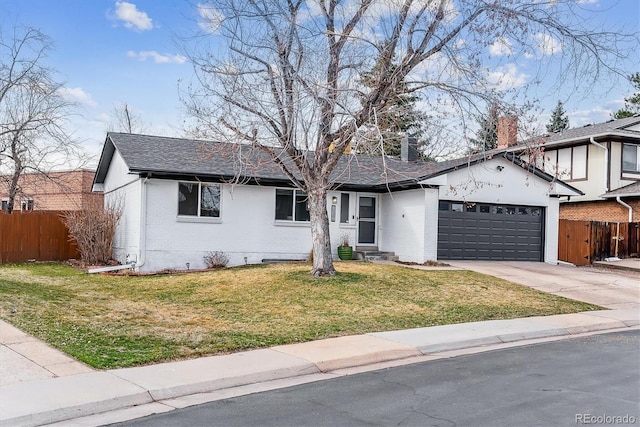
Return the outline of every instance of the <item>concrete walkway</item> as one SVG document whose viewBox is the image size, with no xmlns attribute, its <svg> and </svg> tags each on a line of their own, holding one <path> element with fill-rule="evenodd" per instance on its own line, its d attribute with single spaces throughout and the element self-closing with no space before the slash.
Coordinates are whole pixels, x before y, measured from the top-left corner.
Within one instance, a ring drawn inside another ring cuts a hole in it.
<svg viewBox="0 0 640 427">
<path fill-rule="evenodd" d="M 628 258 L 624 259 L 620 259 L 615 261 L 595 261 L 593 264 L 594 267 L 607 268 L 623 270 L 640 272 L 640 258 Z"/>
<path fill-rule="evenodd" d="M 0 320 L 0 426 L 26 426 L 58 423 L 62 425 L 97 425 L 119 421 L 220 399 L 375 369 L 544 340 L 560 339 L 585 333 L 629 328 L 640 329 L 640 273 L 622 274 L 538 263 L 480 262 L 451 262 L 454 268 L 464 268 L 492 275 L 556 294 L 589 302 L 614 309 L 573 314 L 480 322 L 350 336 L 197 359 L 132 368 L 103 371 L 96 371 Z"/>
<path fill-rule="evenodd" d="M 79 374 L 94 371 L 89 367 L 5 322 L 0 319 L 0 386 L 27 381 L 32 381 Z"/>
</svg>

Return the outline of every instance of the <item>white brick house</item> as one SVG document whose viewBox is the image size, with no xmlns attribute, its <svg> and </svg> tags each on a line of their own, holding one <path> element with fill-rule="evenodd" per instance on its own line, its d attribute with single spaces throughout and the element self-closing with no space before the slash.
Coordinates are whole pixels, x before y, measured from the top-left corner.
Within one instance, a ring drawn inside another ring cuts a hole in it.
<svg viewBox="0 0 640 427">
<path fill-rule="evenodd" d="M 120 262 L 135 262 L 140 272 L 167 269 L 203 268 L 203 255 L 210 251 L 224 251 L 229 257 L 231 265 L 261 262 L 266 259 L 306 259 L 311 249 L 311 234 L 304 193 L 294 189 L 278 167 L 255 152 L 250 163 L 239 165 L 234 153 L 249 148 L 229 144 L 143 135 L 108 133 L 94 182 L 94 191 L 104 191 L 106 203 L 119 202 L 123 208 L 123 215 L 116 232 L 114 256 Z M 559 197 L 581 195 L 578 190 L 537 169 L 523 164 L 516 156 L 502 152 L 489 157 L 478 156 L 439 163 L 386 158 L 384 166 L 380 157 L 346 154 L 341 161 L 331 179 L 336 188 L 327 195 L 331 239 L 335 254 L 342 235 L 347 233 L 353 246 L 396 253 L 401 260 L 419 262 L 438 259 L 489 259 L 557 262 L 557 232 Z"/>
</svg>

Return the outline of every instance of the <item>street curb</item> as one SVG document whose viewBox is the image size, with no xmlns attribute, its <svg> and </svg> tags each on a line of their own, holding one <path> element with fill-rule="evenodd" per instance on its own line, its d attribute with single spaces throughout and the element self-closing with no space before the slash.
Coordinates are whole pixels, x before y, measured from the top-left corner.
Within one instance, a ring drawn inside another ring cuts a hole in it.
<svg viewBox="0 0 640 427">
<path fill-rule="evenodd" d="M 369 365 L 386 361 L 405 359 L 422 355 L 415 347 L 401 344 L 388 340 L 376 337 L 370 334 L 364 335 L 346 336 L 321 340 L 299 344 L 295 344 L 273 347 L 274 350 L 306 360 L 314 364 L 323 373 L 352 367 Z"/>
<path fill-rule="evenodd" d="M 135 368 L 127 368 L 110 371 L 113 375 L 146 389 L 154 400 L 162 400 L 254 383 L 317 373 L 318 369 L 314 364 L 308 361 L 294 356 L 283 354 L 272 349 L 260 349 L 219 356 L 214 356 Z"/>
<path fill-rule="evenodd" d="M 633 309 L 629 309 L 625 310 L 605 310 L 585 312 L 581 313 L 584 314 L 604 318 L 617 320 L 623 323 L 627 327 L 631 327 L 640 326 L 640 315 L 637 310 Z"/>
</svg>

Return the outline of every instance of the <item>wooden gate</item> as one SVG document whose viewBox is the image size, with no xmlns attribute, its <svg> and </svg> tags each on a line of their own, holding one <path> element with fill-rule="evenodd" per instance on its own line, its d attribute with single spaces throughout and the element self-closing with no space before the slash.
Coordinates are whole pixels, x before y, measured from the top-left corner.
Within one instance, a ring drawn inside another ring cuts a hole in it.
<svg viewBox="0 0 640 427">
<path fill-rule="evenodd" d="M 558 255 L 559 260 L 571 263 L 577 265 L 591 265 L 591 247 L 590 243 L 591 237 L 591 222 L 587 221 L 576 221 L 560 219 L 559 224 Z"/>
<path fill-rule="evenodd" d="M 599 261 L 609 257 L 617 257 L 621 258 L 634 257 L 640 255 L 640 223 L 626 223 L 564 220 L 560 219 L 559 224 L 558 259 L 578 265 L 588 265 L 595 261 Z"/>
</svg>

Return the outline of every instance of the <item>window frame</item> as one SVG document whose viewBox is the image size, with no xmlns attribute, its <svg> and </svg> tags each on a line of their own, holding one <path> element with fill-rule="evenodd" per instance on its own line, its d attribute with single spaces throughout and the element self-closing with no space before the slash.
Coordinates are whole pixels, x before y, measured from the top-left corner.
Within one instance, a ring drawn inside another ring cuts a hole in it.
<svg viewBox="0 0 640 427">
<path fill-rule="evenodd" d="M 585 144 L 575 146 L 558 148 L 553 151 L 553 155 L 555 158 L 552 162 L 550 161 L 555 169 L 555 177 L 561 180 L 569 182 L 584 181 L 588 180 L 589 168 L 589 146 Z M 576 173 L 576 161 L 578 160 L 575 152 L 577 148 L 584 149 L 584 177 L 575 177 Z M 569 160 L 568 158 L 569 165 L 567 177 L 561 175 L 559 168 L 560 152 L 562 150 L 568 150 Z"/>
<path fill-rule="evenodd" d="M 24 212 L 31 211 L 35 210 L 34 209 L 34 201 L 31 197 L 26 199 L 21 199 L 20 204 L 20 210 Z"/>
<path fill-rule="evenodd" d="M 640 145 L 635 144 L 623 143 L 621 149 L 621 172 L 624 174 L 629 174 L 636 175 L 640 178 Z M 636 170 L 625 169 L 625 162 L 624 158 L 625 154 L 625 147 L 635 147 L 636 151 Z"/>
<path fill-rule="evenodd" d="M 350 193 L 346 192 L 340 192 L 340 213 L 339 224 L 343 226 L 352 224 L 351 217 L 351 197 Z M 346 221 L 343 221 L 343 216 L 346 212 Z M 346 200 L 344 199 L 346 195 Z"/>
<path fill-rule="evenodd" d="M 217 222 L 221 221 L 222 215 L 222 198 L 223 189 L 222 184 L 213 182 L 187 181 L 178 181 L 178 195 L 177 218 L 182 221 L 194 221 L 192 220 L 211 222 Z M 196 214 L 180 213 L 180 186 L 181 184 L 197 185 L 197 199 Z M 212 187 L 218 187 L 218 216 L 210 215 L 202 215 L 202 190 L 203 186 Z"/>
<path fill-rule="evenodd" d="M 274 192 L 274 220 L 276 223 L 283 224 L 310 225 L 310 212 L 308 206 L 308 197 L 307 193 L 299 189 L 287 188 L 276 188 Z M 285 192 L 283 191 L 292 192 L 292 200 L 290 208 L 291 219 L 285 218 L 277 218 L 278 210 L 278 192 Z M 305 203 L 305 210 L 308 216 L 308 219 L 298 219 L 298 212 L 297 205 L 299 197 L 304 197 Z"/>
</svg>

